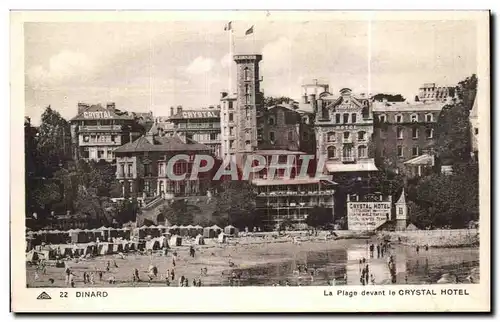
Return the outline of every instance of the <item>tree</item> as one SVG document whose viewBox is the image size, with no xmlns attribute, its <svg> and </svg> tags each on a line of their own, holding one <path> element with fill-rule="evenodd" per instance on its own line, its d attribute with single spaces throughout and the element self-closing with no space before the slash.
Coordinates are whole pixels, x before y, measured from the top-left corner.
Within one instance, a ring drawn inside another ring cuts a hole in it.
<svg viewBox="0 0 500 322">
<path fill-rule="evenodd" d="M 456 88 L 458 98 L 462 101 L 466 109 L 469 110 L 472 108 L 475 97 L 476 97 L 478 81 L 476 74 L 474 74 L 459 82 Z"/>
<path fill-rule="evenodd" d="M 118 201 L 116 205 L 114 210 L 114 214 L 113 218 L 115 219 L 117 223 L 121 224 L 136 220 L 136 217 L 139 210 L 139 205 L 137 199 L 133 198 L 132 200 L 127 199 L 120 201 Z"/>
<path fill-rule="evenodd" d="M 469 113 L 461 101 L 450 105 L 445 106 L 442 110 L 439 117 L 436 129 L 436 153 L 438 157 L 443 164 L 450 164 L 461 163 L 470 158 L 470 134 Z"/>
<path fill-rule="evenodd" d="M 307 217 L 306 219 L 306 223 L 310 226 L 316 228 L 322 227 L 328 224 L 333 223 L 333 217 L 332 213 L 328 209 L 321 207 L 315 206 Z"/>
<path fill-rule="evenodd" d="M 372 98 L 377 101 L 382 101 L 386 98 L 388 102 L 404 102 L 406 99 L 400 94 L 394 94 L 396 95 L 390 94 L 381 93 L 374 95 Z"/>
<path fill-rule="evenodd" d="M 295 102 L 294 100 L 290 98 L 285 96 L 280 96 L 282 97 L 265 97 L 264 100 L 264 106 L 266 107 L 270 107 L 281 104 L 286 103 L 286 104 L 290 104 Z"/>
<path fill-rule="evenodd" d="M 176 199 L 169 205 L 164 206 L 160 209 L 160 213 L 164 215 L 166 220 L 171 224 L 180 225 L 188 225 L 193 223 L 194 213 L 197 210 L 193 208 L 195 206 L 189 205 L 189 207 L 184 199 Z"/>
<path fill-rule="evenodd" d="M 249 182 L 245 181 L 230 181 L 223 182 L 220 188 L 220 192 L 216 197 L 218 213 L 221 216 L 227 218 L 227 223 L 242 229 L 247 226 L 250 227 L 258 225 L 259 219 L 255 214 L 255 193 L 253 188 Z"/>
</svg>

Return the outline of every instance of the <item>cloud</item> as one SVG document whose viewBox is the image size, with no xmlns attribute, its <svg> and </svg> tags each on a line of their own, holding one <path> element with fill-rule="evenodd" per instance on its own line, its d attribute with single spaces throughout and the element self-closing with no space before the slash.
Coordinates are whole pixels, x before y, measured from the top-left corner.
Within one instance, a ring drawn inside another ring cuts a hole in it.
<svg viewBox="0 0 500 322">
<path fill-rule="evenodd" d="M 34 87 L 40 87 L 53 85 L 62 83 L 71 78 L 79 78 L 81 79 L 86 77 L 90 74 L 94 67 L 91 61 L 85 54 L 65 50 L 50 58 L 48 66 L 46 67 L 39 65 L 34 66 L 27 71 L 27 77 Z"/>
<path fill-rule="evenodd" d="M 282 37 L 277 40 L 267 44 L 263 47 L 262 52 L 264 58 L 265 68 L 266 71 L 272 72 L 288 70 L 292 69 L 292 51 L 293 53 L 292 42 L 286 37 Z"/>
<path fill-rule="evenodd" d="M 215 64 L 214 60 L 210 58 L 206 58 L 202 56 L 200 56 L 195 59 L 191 63 L 186 69 L 186 73 L 187 72 L 191 74 L 202 74 L 208 72 L 213 68 Z"/>
<path fill-rule="evenodd" d="M 233 62 L 231 55 L 231 53 L 227 53 L 221 58 L 220 63 L 222 67 L 222 68 L 226 68 L 230 67 Z"/>
</svg>

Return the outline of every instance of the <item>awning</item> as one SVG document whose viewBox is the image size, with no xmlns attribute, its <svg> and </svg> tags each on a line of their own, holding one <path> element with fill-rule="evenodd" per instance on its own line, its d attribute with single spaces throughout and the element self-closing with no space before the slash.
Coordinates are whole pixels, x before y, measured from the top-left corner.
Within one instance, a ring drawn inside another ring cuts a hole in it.
<svg viewBox="0 0 500 322">
<path fill-rule="evenodd" d="M 434 163 L 434 157 L 428 154 L 424 154 L 419 156 L 404 162 L 405 165 L 433 165 Z"/>
<path fill-rule="evenodd" d="M 326 165 L 327 170 L 329 173 L 346 172 L 358 172 L 375 171 L 379 171 L 372 160 L 368 161 L 370 162 L 361 162 L 350 164 L 337 163 L 331 162 L 327 162 Z"/>
</svg>

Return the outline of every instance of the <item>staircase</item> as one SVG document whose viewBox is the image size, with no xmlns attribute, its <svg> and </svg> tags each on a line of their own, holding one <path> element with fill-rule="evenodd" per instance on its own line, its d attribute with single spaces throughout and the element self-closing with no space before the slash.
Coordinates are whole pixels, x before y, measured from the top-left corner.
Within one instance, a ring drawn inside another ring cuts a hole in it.
<svg viewBox="0 0 500 322">
<path fill-rule="evenodd" d="M 145 219 L 151 220 L 152 222 L 157 223 L 157 217 L 159 213 L 159 209 L 169 200 L 162 196 L 157 196 L 147 202 L 140 210 L 140 211 L 137 215 L 137 224 L 139 227 L 142 226 Z"/>
</svg>

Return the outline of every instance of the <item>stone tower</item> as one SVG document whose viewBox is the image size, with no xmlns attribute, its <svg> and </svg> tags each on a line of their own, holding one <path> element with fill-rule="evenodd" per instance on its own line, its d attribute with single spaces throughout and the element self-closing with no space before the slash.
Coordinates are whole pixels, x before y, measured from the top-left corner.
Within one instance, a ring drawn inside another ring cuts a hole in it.
<svg viewBox="0 0 500 322">
<path fill-rule="evenodd" d="M 408 207 L 406 201 L 405 195 L 404 188 L 402 189 L 401 195 L 397 202 L 395 203 L 396 213 L 396 230 L 399 231 L 405 230 L 408 224 Z"/>
<path fill-rule="evenodd" d="M 235 119 L 236 123 L 235 130 L 235 152 L 241 156 L 236 158 L 241 161 L 243 156 L 254 151 L 257 146 L 257 124 L 256 120 L 257 110 L 261 108 L 262 100 L 262 94 L 260 91 L 260 86 L 259 63 L 262 59 L 262 55 L 254 54 L 249 55 L 235 55 L 234 60 L 237 65 L 237 87 Z"/>
</svg>

